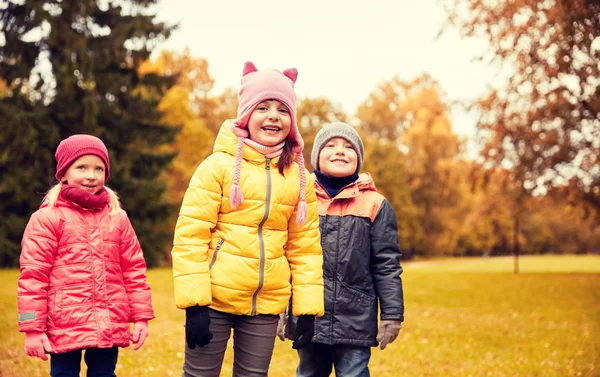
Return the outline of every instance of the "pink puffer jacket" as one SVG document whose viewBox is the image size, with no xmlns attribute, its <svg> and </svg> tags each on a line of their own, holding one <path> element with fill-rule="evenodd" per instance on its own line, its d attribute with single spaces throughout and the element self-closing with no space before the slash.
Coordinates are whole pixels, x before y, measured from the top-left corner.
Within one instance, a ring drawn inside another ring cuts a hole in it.
<svg viewBox="0 0 600 377">
<path fill-rule="evenodd" d="M 130 343 L 130 322 L 154 319 L 150 288 L 146 280 L 146 266 L 139 243 L 126 213 L 122 210 L 112 216 L 108 206 L 101 210 L 88 210 L 59 197 L 55 208 L 50 208 L 45 204 L 31 216 L 23 237 L 18 288 L 19 332 L 46 332 L 55 354 L 89 347 L 108 348 L 114 346 L 128 347 Z"/>
</svg>

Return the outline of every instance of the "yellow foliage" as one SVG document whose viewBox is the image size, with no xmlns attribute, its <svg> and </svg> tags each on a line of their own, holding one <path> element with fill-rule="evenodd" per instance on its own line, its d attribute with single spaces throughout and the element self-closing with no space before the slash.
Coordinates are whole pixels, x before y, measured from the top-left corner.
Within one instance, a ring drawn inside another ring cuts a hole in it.
<svg viewBox="0 0 600 377">
<path fill-rule="evenodd" d="M 327 123 L 338 121 L 345 122 L 347 117 L 343 112 L 339 104 L 335 104 L 323 97 L 305 98 L 300 100 L 297 106 L 297 124 L 304 141 L 304 146 L 303 155 L 307 163 L 306 166 L 311 172 L 310 157 L 315 136 L 321 127 Z"/>
<path fill-rule="evenodd" d="M 7 95 L 8 91 L 9 90 L 5 80 L 4 80 L 0 78 L 0 99 Z"/>
<path fill-rule="evenodd" d="M 192 103 L 198 96 L 205 97 L 214 84 L 207 70 L 208 64 L 205 59 L 193 59 L 187 50 L 182 54 L 178 54 L 168 51 L 164 51 L 153 61 L 145 61 L 140 66 L 140 74 L 156 73 L 163 75 L 177 75 L 178 79 L 176 84 L 162 97 L 158 107 L 162 114 L 161 120 L 170 125 L 181 127 L 181 131 L 177 136 L 175 142 L 171 147 L 177 154 L 170 169 L 164 173 L 164 179 L 167 184 L 167 198 L 174 203 L 180 202 L 193 172 L 200 162 L 210 153 L 214 136 L 193 108 Z"/>
</svg>

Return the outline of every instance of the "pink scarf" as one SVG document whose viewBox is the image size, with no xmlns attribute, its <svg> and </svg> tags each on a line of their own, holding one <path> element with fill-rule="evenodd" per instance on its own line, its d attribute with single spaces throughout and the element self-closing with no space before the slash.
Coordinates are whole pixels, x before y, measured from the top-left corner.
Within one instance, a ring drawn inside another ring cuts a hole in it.
<svg viewBox="0 0 600 377">
<path fill-rule="evenodd" d="M 78 187 L 75 187 L 67 184 L 63 184 L 60 193 L 60 197 L 88 209 L 98 210 L 103 208 L 108 204 L 110 199 L 107 191 L 102 187 L 96 194 L 92 194 Z"/>
<path fill-rule="evenodd" d="M 237 145 L 235 167 L 233 181 L 229 195 L 230 204 L 233 209 L 237 208 L 244 200 L 243 194 L 239 185 L 240 177 L 240 169 L 243 149 L 243 145 L 247 145 L 254 149 L 268 158 L 274 158 L 282 154 L 285 141 L 272 147 L 262 145 L 253 141 L 246 137 L 239 136 Z M 303 156 L 301 152 L 302 147 L 296 155 L 296 160 L 299 166 L 300 180 L 300 188 L 298 208 L 296 220 L 299 225 L 305 224 L 307 218 L 308 209 L 305 196 L 306 182 L 306 176 Z"/>
<path fill-rule="evenodd" d="M 270 158 L 278 157 L 282 154 L 284 145 L 285 145 L 285 141 L 273 146 L 266 146 L 258 143 L 248 138 L 244 138 L 244 143 L 265 156 L 265 157 Z"/>
</svg>

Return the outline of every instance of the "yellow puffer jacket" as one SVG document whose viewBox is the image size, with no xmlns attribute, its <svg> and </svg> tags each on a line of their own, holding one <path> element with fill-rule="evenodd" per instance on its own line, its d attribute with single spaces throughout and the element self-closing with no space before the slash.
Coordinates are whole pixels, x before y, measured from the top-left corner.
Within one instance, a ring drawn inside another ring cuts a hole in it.
<svg viewBox="0 0 600 377">
<path fill-rule="evenodd" d="M 233 180 L 237 139 L 230 130 L 231 119 L 222 125 L 210 156 L 200 164 L 194 174 L 184 197 L 176 227 L 172 252 L 175 296 L 177 308 L 184 308 L 196 305 L 209 306 L 215 310 L 239 315 L 278 314 L 284 312 L 291 295 L 294 315 L 308 314 L 322 316 L 324 312 L 322 268 L 323 263 L 315 192 L 312 178 L 307 171 L 306 199 L 308 206 L 308 220 L 301 226 L 296 223 L 296 216 L 300 187 L 299 166 L 294 162 L 281 176 L 276 165 L 279 158 L 268 159 L 247 145 L 243 149 L 240 182 L 244 200 L 236 210 L 231 208 L 228 196 Z"/>
</svg>

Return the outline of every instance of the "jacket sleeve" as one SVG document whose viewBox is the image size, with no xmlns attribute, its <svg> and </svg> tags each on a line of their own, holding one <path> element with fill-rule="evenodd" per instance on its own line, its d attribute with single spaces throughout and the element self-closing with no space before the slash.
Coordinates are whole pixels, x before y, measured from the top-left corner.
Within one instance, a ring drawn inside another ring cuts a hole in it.
<svg viewBox="0 0 600 377">
<path fill-rule="evenodd" d="M 208 248 L 211 238 L 211 231 L 215 226 L 218 218 L 223 190 L 218 158 L 213 154 L 203 161 L 196 170 L 185 193 L 175 229 L 172 253 L 175 301 L 177 307 L 181 309 L 196 305 L 205 306 L 212 304 L 211 286 L 208 259 Z"/>
<path fill-rule="evenodd" d="M 58 246 L 58 235 L 54 225 L 45 213 L 37 210 L 31 217 L 24 232 L 22 240 L 22 249 L 20 257 L 20 273 L 17 290 L 18 302 L 18 328 L 20 332 L 46 332 L 49 277 L 53 264 L 54 257 Z"/>
<path fill-rule="evenodd" d="M 120 261 L 124 284 L 130 308 L 131 316 L 130 321 L 135 322 L 141 320 L 150 320 L 154 318 L 154 312 L 152 307 L 151 290 L 146 278 L 146 265 L 140 244 L 127 214 L 123 211 L 120 215 L 122 216 L 121 225 L 120 254 Z"/>
<path fill-rule="evenodd" d="M 401 277 L 402 269 L 400 262 L 401 252 L 398 240 L 398 228 L 395 213 L 393 209 L 387 200 L 383 200 L 374 221 L 371 230 L 371 271 L 379 300 L 381 312 L 380 316 L 382 320 L 404 320 L 404 309 L 403 290 Z"/>
<path fill-rule="evenodd" d="M 288 224 L 288 241 L 286 247 L 286 256 L 290 265 L 292 290 L 292 305 L 293 315 L 297 316 L 306 314 L 320 316 L 324 315 L 324 294 L 322 265 L 323 261 L 322 250 L 320 242 L 319 221 L 316 198 L 313 180 L 310 174 L 306 171 L 307 182 L 306 195 L 306 200 L 308 208 L 307 219 L 304 224 L 298 225 L 296 220 L 297 212 L 297 206 Z"/>
</svg>

